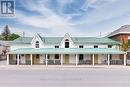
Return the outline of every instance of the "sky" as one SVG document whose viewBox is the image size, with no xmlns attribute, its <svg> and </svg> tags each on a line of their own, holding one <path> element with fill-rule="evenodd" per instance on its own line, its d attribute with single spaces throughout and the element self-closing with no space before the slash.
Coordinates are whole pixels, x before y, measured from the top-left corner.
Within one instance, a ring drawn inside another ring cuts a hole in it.
<svg viewBox="0 0 130 87">
<path fill-rule="evenodd" d="M 6 17 L 0 17 L 0 32 L 2 31 L 5 25 L 9 25 L 11 32 L 17 33 L 21 35 L 25 32 L 25 36 L 32 36 L 38 33 L 42 36 L 64 36 L 65 33 L 69 33 L 71 37 L 72 36 L 79 36 L 77 37 L 83 36 L 87 36 L 96 37 L 101 35 L 104 36 L 117 29 L 124 25 L 129 25 L 130 23 L 130 0 L 15 0 L 15 13 L 14 17 L 4 18 Z"/>
</svg>

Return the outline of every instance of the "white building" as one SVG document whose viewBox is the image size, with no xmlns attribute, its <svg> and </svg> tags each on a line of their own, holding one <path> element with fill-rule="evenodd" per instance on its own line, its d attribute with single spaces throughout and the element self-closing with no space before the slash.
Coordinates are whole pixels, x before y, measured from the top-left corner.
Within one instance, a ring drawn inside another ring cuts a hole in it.
<svg viewBox="0 0 130 87">
<path fill-rule="evenodd" d="M 38 34 L 33 37 L 21 37 L 13 41 L 11 45 L 11 51 L 8 53 L 7 58 L 7 64 L 18 64 L 16 65 L 22 64 L 35 65 L 39 64 L 52 65 L 62 65 L 66 64 L 71 65 L 69 64 L 77 65 L 86 64 L 84 65 L 104 64 L 109 64 L 107 65 L 114 64 L 119 64 L 126 65 L 126 53 L 122 51 L 120 51 L 118 46 L 119 46 L 120 43 L 116 41 L 110 39 L 106 37 L 70 37 L 70 35 L 69 34 L 65 34 L 64 37 L 42 37 Z M 122 59 L 118 56 L 123 55 Z"/>
</svg>

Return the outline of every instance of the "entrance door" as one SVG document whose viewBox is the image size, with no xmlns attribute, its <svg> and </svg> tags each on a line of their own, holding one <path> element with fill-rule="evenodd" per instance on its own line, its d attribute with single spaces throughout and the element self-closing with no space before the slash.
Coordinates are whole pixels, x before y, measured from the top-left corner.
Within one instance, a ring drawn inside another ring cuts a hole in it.
<svg viewBox="0 0 130 87">
<path fill-rule="evenodd" d="M 28 54 L 25 55 L 26 63 L 28 65 L 30 65 L 31 61 L 30 63 L 30 55 Z"/>
<path fill-rule="evenodd" d="M 64 61 L 65 64 L 69 64 L 69 54 L 65 54 Z"/>
<path fill-rule="evenodd" d="M 94 56 L 94 60 L 95 64 L 98 64 L 98 54 L 95 54 Z"/>
<path fill-rule="evenodd" d="M 33 64 L 39 64 L 40 63 L 40 59 L 39 54 L 35 54 L 37 55 L 33 55 Z"/>
</svg>

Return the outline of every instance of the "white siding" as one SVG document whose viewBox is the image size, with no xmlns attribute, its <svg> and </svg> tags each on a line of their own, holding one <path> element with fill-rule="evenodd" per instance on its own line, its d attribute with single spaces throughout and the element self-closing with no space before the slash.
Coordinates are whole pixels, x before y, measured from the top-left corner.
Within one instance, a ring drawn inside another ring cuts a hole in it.
<svg viewBox="0 0 130 87">
<path fill-rule="evenodd" d="M 42 48 L 44 47 L 44 45 L 41 39 L 37 34 L 33 39 L 31 43 L 31 48 L 35 48 L 36 41 L 39 41 L 39 47 Z"/>
<path fill-rule="evenodd" d="M 71 38 L 68 34 L 65 34 L 65 35 L 63 39 L 60 44 L 60 48 L 64 48 L 65 46 L 65 40 L 68 39 L 69 41 L 70 48 L 74 48 L 74 44 Z"/>
<path fill-rule="evenodd" d="M 84 54 L 84 60 L 91 60 L 91 54 Z"/>
<path fill-rule="evenodd" d="M 26 58 L 25 60 L 25 55 L 23 56 L 20 55 L 20 63 L 25 64 Z"/>
<path fill-rule="evenodd" d="M 106 60 L 107 60 L 107 55 L 105 54 L 99 54 L 98 57 L 98 63 L 101 64 Z"/>
<path fill-rule="evenodd" d="M 71 64 L 75 64 L 76 62 L 76 57 L 73 53 L 73 55 L 69 55 L 69 63 Z"/>
<path fill-rule="evenodd" d="M 43 64 L 45 60 L 45 55 L 44 54 L 40 54 L 40 63 Z"/>
</svg>

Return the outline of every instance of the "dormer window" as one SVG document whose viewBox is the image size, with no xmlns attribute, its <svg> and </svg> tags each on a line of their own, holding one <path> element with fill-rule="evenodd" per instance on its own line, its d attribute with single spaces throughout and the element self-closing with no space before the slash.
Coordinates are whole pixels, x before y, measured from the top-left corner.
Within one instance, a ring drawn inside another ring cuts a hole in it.
<svg viewBox="0 0 130 87">
<path fill-rule="evenodd" d="M 65 41 L 65 48 L 69 48 L 69 40 L 67 38 Z"/>
<path fill-rule="evenodd" d="M 36 41 L 35 46 L 37 48 L 39 48 L 39 41 Z"/>
<path fill-rule="evenodd" d="M 55 59 L 59 59 L 59 54 L 55 54 Z"/>
<path fill-rule="evenodd" d="M 55 45 L 55 48 L 59 48 L 59 46 L 57 45 Z"/>
<path fill-rule="evenodd" d="M 108 45 L 108 48 L 112 48 L 112 45 Z"/>
<path fill-rule="evenodd" d="M 83 48 L 83 45 L 79 45 L 79 48 Z"/>
<path fill-rule="evenodd" d="M 98 45 L 94 45 L 94 48 L 98 48 Z"/>
</svg>

